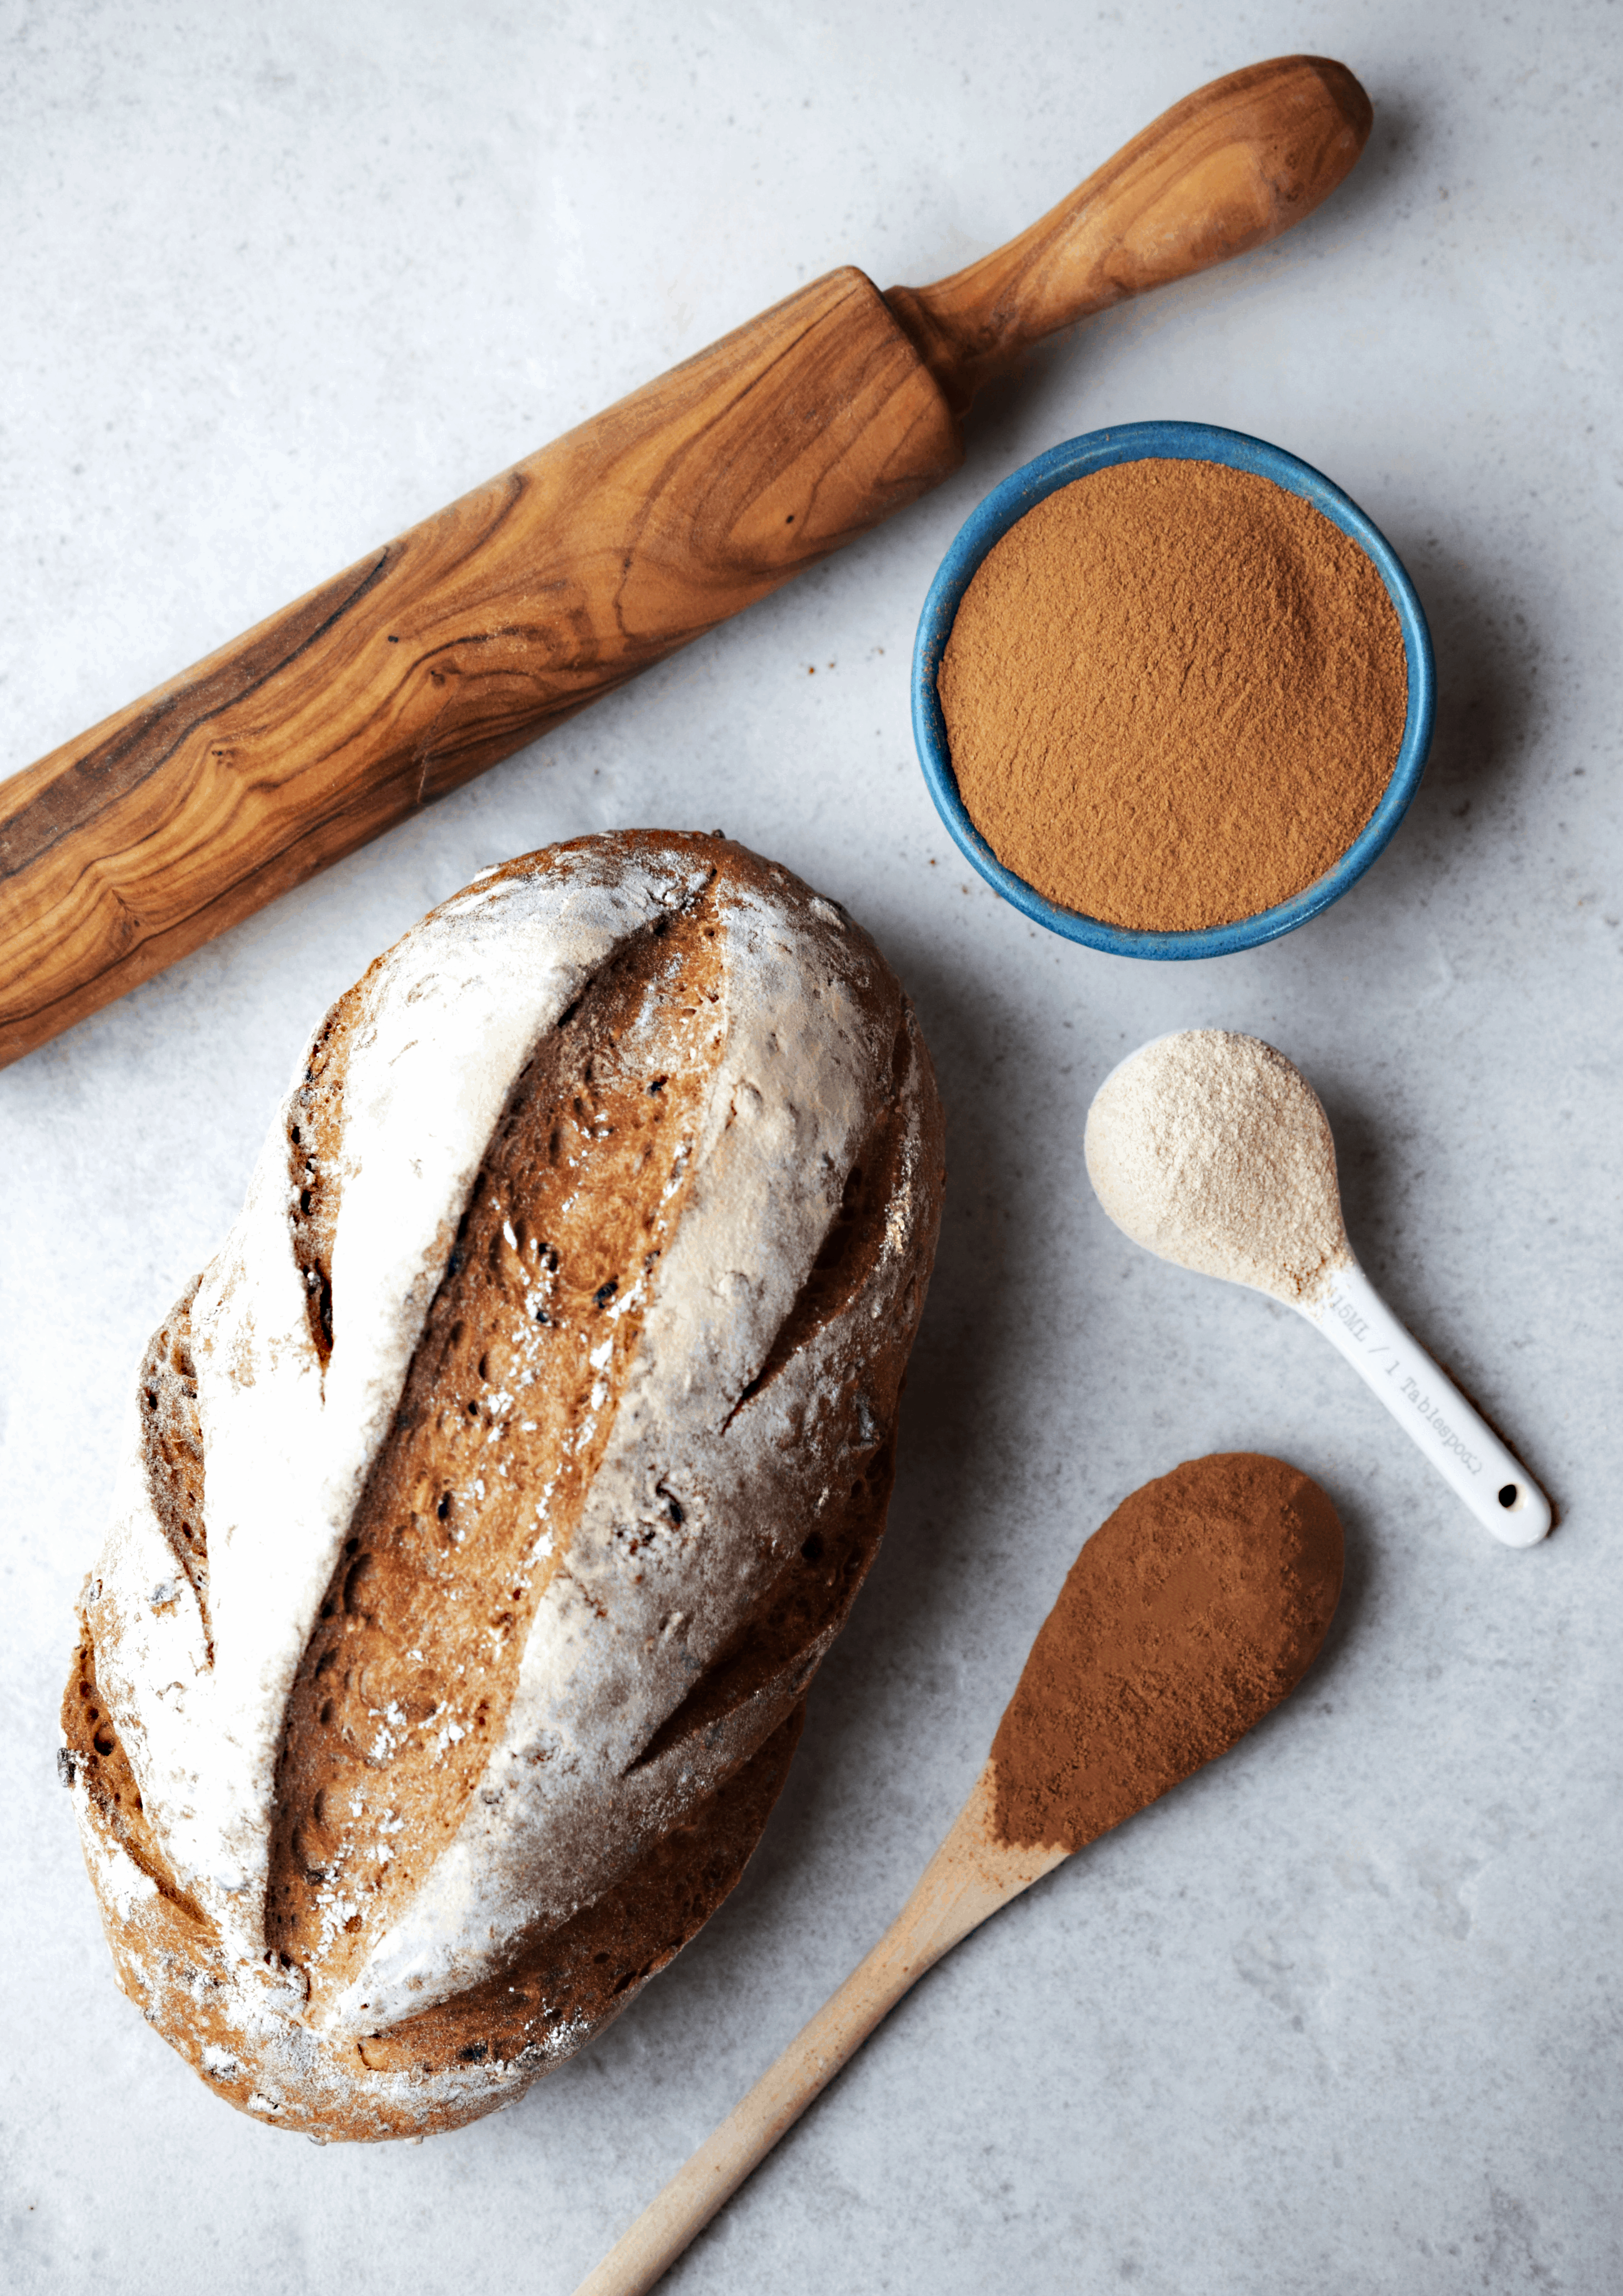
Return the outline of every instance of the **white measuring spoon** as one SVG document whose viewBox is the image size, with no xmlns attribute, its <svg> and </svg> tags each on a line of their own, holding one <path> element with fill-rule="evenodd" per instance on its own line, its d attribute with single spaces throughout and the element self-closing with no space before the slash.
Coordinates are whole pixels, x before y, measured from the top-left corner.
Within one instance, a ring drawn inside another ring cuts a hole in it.
<svg viewBox="0 0 1623 2296">
<path fill-rule="evenodd" d="M 1116 1067 L 1094 1097 L 1084 1138 L 1088 1172 L 1104 1211 L 1137 1243 L 1172 1262 L 1258 1289 L 1292 1307 L 1334 1344 L 1486 1528 L 1508 1546 L 1531 1546 L 1547 1535 L 1552 1521 L 1549 1501 L 1457 1388 L 1392 1314 L 1357 1262 L 1345 1234 L 1328 1120 L 1311 1087 L 1285 1057 L 1257 1038 L 1216 1030 L 1192 1030 L 1153 1039 Z"/>
</svg>

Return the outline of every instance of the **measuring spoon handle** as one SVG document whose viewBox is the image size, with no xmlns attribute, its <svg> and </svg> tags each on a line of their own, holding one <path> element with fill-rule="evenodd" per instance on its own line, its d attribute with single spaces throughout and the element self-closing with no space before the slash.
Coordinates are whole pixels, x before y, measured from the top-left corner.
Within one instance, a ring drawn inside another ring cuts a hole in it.
<svg viewBox="0 0 1623 2296">
<path fill-rule="evenodd" d="M 1335 1275 L 1325 1295 L 1299 1310 L 1341 1353 L 1488 1530 L 1508 1546 L 1529 1547 L 1545 1538 L 1553 1521 L 1549 1501 L 1452 1382 L 1395 1316 L 1361 1269 L 1355 1263 Z"/>
</svg>

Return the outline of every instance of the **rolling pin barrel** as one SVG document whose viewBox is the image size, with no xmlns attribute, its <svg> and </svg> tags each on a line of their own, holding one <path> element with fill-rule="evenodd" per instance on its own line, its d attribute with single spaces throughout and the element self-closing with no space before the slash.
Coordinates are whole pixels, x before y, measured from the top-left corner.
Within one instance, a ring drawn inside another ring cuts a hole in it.
<svg viewBox="0 0 1623 2296">
<path fill-rule="evenodd" d="M 833 272 L 453 504 L 0 787 L 0 1064 L 15 1059 L 787 580 L 946 478 L 962 460 L 959 419 L 979 387 L 1059 327 L 1272 237 L 1315 207 L 1349 170 L 1367 137 L 1371 108 L 1350 72 L 1326 60 L 1289 57 L 1228 76 L 1174 107 L 1024 235 L 933 288 L 878 292 L 857 270 Z"/>
</svg>

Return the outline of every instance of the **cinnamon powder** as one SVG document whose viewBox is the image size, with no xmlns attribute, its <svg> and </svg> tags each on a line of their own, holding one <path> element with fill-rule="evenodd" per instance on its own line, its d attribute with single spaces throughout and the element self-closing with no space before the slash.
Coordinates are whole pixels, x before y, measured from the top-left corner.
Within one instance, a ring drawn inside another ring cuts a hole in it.
<svg viewBox="0 0 1623 2296">
<path fill-rule="evenodd" d="M 996 1832 L 1005 1842 L 1078 1848 L 1142 1808 L 1230 1746 L 1294 1688 L 1319 1648 L 1338 1601 L 1342 1570 L 1341 1525 L 1327 1496 L 1301 1471 L 1266 1456 L 1239 1453 L 1190 1461 L 1132 1494 L 1084 1546 L 1037 1639 L 994 1742 Z"/>
<path fill-rule="evenodd" d="M 963 598 L 937 679 L 955 775 L 967 811 L 1004 864 L 1051 901 L 1105 922 L 1136 930 L 1193 931 L 1250 917 L 1305 890 L 1335 863 L 1369 821 L 1396 762 L 1408 707 L 1406 662 L 1400 625 L 1382 581 L 1363 550 L 1308 502 L 1258 475 L 1204 462 L 1157 459 L 1115 464 L 1062 488 L 1037 505 L 986 556 Z"/>
</svg>

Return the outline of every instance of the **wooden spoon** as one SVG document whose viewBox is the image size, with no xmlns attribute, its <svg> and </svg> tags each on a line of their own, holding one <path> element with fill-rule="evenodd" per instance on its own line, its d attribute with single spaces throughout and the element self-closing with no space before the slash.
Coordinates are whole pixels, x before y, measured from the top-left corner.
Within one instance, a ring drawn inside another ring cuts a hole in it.
<svg viewBox="0 0 1623 2296">
<path fill-rule="evenodd" d="M 658 2280 L 912 1985 L 963 1937 L 1078 1848 L 1135 1812 L 1232 1744 L 1294 1688 L 1321 1644 L 1339 1595 L 1342 1565 L 1341 1528 L 1329 1500 L 1306 1475 L 1279 1461 L 1242 1453 L 1193 1461 L 1134 1493 L 1085 1546 L 1033 1647 L 970 1798 L 891 1928 L 711 2136 L 669 2182 L 577 2291 L 576 2296 L 639 2296 Z"/>
<path fill-rule="evenodd" d="M 855 268 L 832 272 L 389 544 L 0 786 L 0 1066 L 30 1049 L 791 578 L 947 477 L 963 458 L 959 418 L 981 384 L 1059 327 L 1270 239 L 1315 209 L 1357 160 L 1372 124 L 1367 96 L 1342 64 L 1290 56 L 1232 73 L 1177 103 L 1023 235 L 940 283 L 882 295 Z"/>
</svg>

